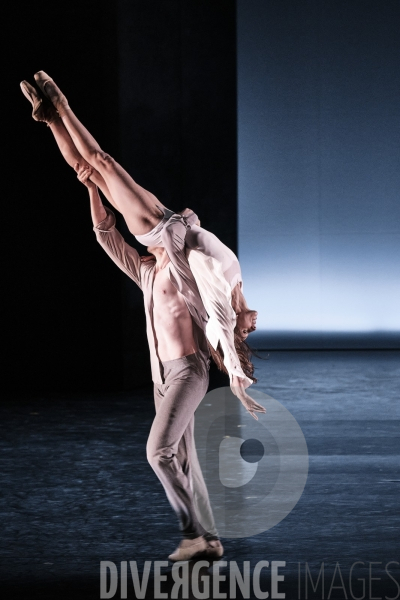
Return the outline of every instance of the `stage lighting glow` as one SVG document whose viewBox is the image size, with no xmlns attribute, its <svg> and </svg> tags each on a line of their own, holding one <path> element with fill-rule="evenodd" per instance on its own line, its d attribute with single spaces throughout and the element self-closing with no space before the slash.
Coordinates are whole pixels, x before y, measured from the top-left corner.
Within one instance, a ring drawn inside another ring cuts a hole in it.
<svg viewBox="0 0 400 600">
<path fill-rule="evenodd" d="M 400 332 L 400 169 L 400 146 L 398 142 L 399 104 L 394 90 L 400 86 L 400 73 L 396 64 L 387 54 L 385 43 L 365 44 L 352 48 L 352 62 L 341 42 L 341 25 L 323 12 L 315 11 L 308 20 L 291 21 L 290 32 L 285 29 L 287 18 L 284 7 L 259 0 L 238 0 L 238 215 L 238 252 L 244 279 L 244 292 L 250 308 L 258 311 L 257 331 L 318 332 Z M 377 61 L 386 68 L 376 69 Z"/>
</svg>

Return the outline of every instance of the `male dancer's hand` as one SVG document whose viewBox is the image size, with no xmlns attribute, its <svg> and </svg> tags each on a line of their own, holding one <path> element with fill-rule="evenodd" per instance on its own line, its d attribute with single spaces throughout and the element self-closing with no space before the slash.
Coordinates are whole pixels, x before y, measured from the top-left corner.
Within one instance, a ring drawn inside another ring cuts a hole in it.
<svg viewBox="0 0 400 600">
<path fill-rule="evenodd" d="M 96 227 L 107 218 L 107 212 L 101 200 L 98 190 L 97 185 L 89 179 L 93 172 L 93 168 L 88 164 L 80 166 L 77 162 L 74 166 L 74 168 L 77 173 L 78 180 L 85 185 L 88 189 L 90 201 L 90 207 L 93 225 Z"/>
<path fill-rule="evenodd" d="M 255 420 L 258 420 L 258 416 L 254 413 L 257 412 L 266 413 L 266 409 L 247 394 L 245 390 L 244 384 L 244 380 L 236 376 L 233 376 L 231 386 L 231 390 L 234 395 L 239 398 L 242 403 L 246 409 Z"/>
<path fill-rule="evenodd" d="M 89 165 L 79 165 L 79 163 L 76 163 L 74 168 L 77 173 L 77 177 L 79 181 L 85 185 L 89 189 L 93 189 L 97 186 L 89 179 L 93 172 L 93 168 Z"/>
</svg>

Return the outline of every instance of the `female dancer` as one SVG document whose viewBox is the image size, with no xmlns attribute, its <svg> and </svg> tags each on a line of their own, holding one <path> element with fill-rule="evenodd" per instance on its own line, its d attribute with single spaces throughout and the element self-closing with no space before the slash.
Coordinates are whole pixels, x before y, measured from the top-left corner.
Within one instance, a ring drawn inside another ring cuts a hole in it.
<svg viewBox="0 0 400 600">
<path fill-rule="evenodd" d="M 91 169 L 90 179 L 98 186 L 113 207 L 123 214 L 129 229 L 138 240 L 147 246 L 161 246 L 161 231 L 172 214 L 155 196 L 137 184 L 119 164 L 101 149 L 97 142 L 80 122 L 70 108 L 66 98 L 51 78 L 41 70 L 35 74 L 35 81 L 45 97 L 40 97 L 36 89 L 24 80 L 20 87 L 33 106 L 33 118 L 48 124 L 64 157 L 69 165 L 75 168 L 76 164 Z M 250 332 L 255 330 L 257 312 L 249 309 L 242 293 L 242 281 L 240 269 L 236 256 L 211 233 L 196 225 L 191 225 L 185 241 L 189 250 L 188 259 L 210 320 L 207 329 L 211 353 L 218 366 L 229 374 L 232 390 L 246 406 L 250 398 L 244 389 L 256 380 L 253 376 L 254 368 L 250 361 L 250 352 L 245 340 Z"/>
</svg>

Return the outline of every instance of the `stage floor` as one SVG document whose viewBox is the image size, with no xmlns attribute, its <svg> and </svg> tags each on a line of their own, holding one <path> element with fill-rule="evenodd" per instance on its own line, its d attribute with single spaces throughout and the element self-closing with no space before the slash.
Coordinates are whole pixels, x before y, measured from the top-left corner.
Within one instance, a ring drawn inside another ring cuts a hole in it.
<svg viewBox="0 0 400 600">
<path fill-rule="evenodd" d="M 146 441 L 154 413 L 152 391 L 149 387 L 129 393 L 76 396 L 57 394 L 40 398 L 4 400 L 1 409 L 1 589 L 3 598 L 100 598 L 100 561 L 112 561 L 118 566 L 121 561 L 164 561 L 179 541 L 177 522 L 161 486 L 146 460 Z M 400 494 L 400 351 L 384 351 L 271 351 L 268 360 L 255 360 L 259 381 L 256 388 L 278 400 L 291 412 L 301 427 L 307 442 L 310 464 L 308 480 L 301 499 L 288 517 L 267 532 L 248 538 L 224 540 L 224 561 L 251 562 L 251 569 L 261 560 L 286 562 L 284 583 L 278 588 L 289 598 L 305 598 L 306 562 L 315 582 L 323 562 L 325 567 L 325 598 L 332 584 L 330 598 L 345 598 L 340 573 L 349 598 L 363 595 L 359 578 L 367 580 L 364 598 L 398 597 L 399 589 L 384 569 L 390 561 L 398 561 L 387 568 L 399 582 Z M 364 562 L 353 567 L 353 597 L 349 589 L 349 571 L 356 561 Z M 134 598 L 132 581 L 128 578 L 128 598 Z M 308 598 L 321 598 L 320 592 L 313 593 L 309 583 Z M 265 569 L 265 589 L 270 591 L 269 572 Z M 336 562 L 340 569 L 332 583 Z M 147 598 L 154 597 L 150 583 Z M 300 562 L 300 596 L 298 591 Z M 119 589 L 114 598 L 121 598 Z"/>
</svg>

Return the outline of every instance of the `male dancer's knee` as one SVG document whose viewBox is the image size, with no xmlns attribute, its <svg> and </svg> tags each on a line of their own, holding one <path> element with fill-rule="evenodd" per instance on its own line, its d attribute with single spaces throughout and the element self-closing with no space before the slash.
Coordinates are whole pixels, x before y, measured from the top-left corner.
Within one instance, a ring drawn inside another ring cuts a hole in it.
<svg viewBox="0 0 400 600">
<path fill-rule="evenodd" d="M 147 459 L 149 463 L 155 472 L 159 472 L 166 468 L 171 462 L 176 454 L 173 448 L 169 447 L 164 447 L 160 448 L 151 443 L 148 443 L 146 449 Z"/>
</svg>

